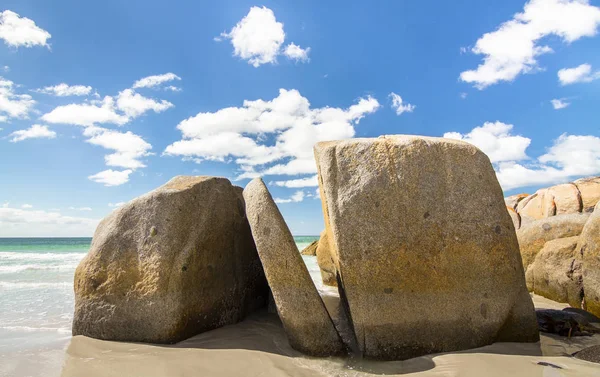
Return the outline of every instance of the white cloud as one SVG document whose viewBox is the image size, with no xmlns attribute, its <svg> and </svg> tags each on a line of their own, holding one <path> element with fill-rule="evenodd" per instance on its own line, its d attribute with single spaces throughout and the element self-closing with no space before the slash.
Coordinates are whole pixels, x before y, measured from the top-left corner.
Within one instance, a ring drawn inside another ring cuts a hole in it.
<svg viewBox="0 0 600 377">
<path fill-rule="evenodd" d="M 181 88 L 174 86 L 170 85 L 172 86 L 169 86 L 165 87 L 165 91 L 166 90 L 174 92 L 181 92 L 182 90 Z"/>
<path fill-rule="evenodd" d="M 56 137 L 56 133 L 48 128 L 48 126 L 35 124 L 28 129 L 20 130 L 15 131 L 8 136 L 13 138 L 9 141 L 14 143 L 22 141 L 27 139 L 38 138 L 42 138 L 53 139 Z"/>
<path fill-rule="evenodd" d="M 92 101 L 91 103 L 71 104 L 56 107 L 50 112 L 43 115 L 41 119 L 48 123 L 57 124 L 68 124 L 88 127 L 97 124 L 110 124 L 123 125 L 129 122 L 129 118 L 125 115 L 117 113 L 113 97 L 107 96 L 101 101 Z"/>
<path fill-rule="evenodd" d="M 0 12 L 0 39 L 3 39 L 7 45 L 14 47 L 25 46 L 25 47 L 42 46 L 48 46 L 47 40 L 51 38 L 51 34 L 37 26 L 34 21 L 26 17 L 22 17 L 18 14 L 9 10 L 5 10 L 4 12 Z"/>
<path fill-rule="evenodd" d="M 554 109 L 557 110 L 563 109 L 569 106 L 570 104 L 570 102 L 568 102 L 563 98 L 559 99 L 553 99 L 550 101 Z"/>
<path fill-rule="evenodd" d="M 479 90 L 502 81 L 513 81 L 519 74 L 534 72 L 540 69 L 538 65 L 537 57 L 544 54 L 553 52 L 552 48 L 538 43 L 546 36 L 555 35 L 568 44 L 584 37 L 590 37 L 596 35 L 600 20 L 600 8 L 589 4 L 589 0 L 531 0 L 525 4 L 523 12 L 515 14 L 512 19 L 500 25 L 497 30 L 483 35 L 471 50 L 475 54 L 484 55 L 483 62 L 476 69 L 462 72 L 460 76 L 460 80 L 474 84 Z"/>
<path fill-rule="evenodd" d="M 580 66 L 573 68 L 568 68 L 560 69 L 557 74 L 560 84 L 564 86 L 576 83 L 587 83 L 600 78 L 600 71 L 592 72 L 592 67 L 588 64 L 581 64 Z"/>
<path fill-rule="evenodd" d="M 514 125 L 497 122 L 485 122 L 483 126 L 479 127 L 475 127 L 472 131 L 466 134 L 462 134 L 455 132 L 447 132 L 442 137 L 461 140 L 471 143 L 476 146 L 488 155 L 492 163 L 504 161 L 512 161 L 526 159 L 527 157 L 525 151 L 532 141 L 525 137 L 511 134 Z"/>
<path fill-rule="evenodd" d="M 92 86 L 75 85 L 71 86 L 65 83 L 61 83 L 54 86 L 49 86 L 42 88 L 34 90 L 34 91 L 39 93 L 48 94 L 61 97 L 70 96 L 85 96 L 90 94 L 92 90 Z"/>
<path fill-rule="evenodd" d="M 95 219 L 67 216 L 62 215 L 60 212 L 56 211 L 31 210 L 30 208 L 12 208 L 7 205 L 0 207 L 0 237 L 60 237 L 91 236 L 99 221 Z"/>
<path fill-rule="evenodd" d="M 117 107 L 126 114 L 129 118 L 135 118 L 150 110 L 159 113 L 173 107 L 173 104 L 165 100 L 158 102 L 150 98 L 145 97 L 135 92 L 131 89 L 127 89 L 121 92 L 120 92 L 117 98 Z"/>
<path fill-rule="evenodd" d="M 112 208 L 116 208 L 121 206 L 125 204 L 127 202 L 119 202 L 115 203 L 109 203 L 108 206 Z"/>
<path fill-rule="evenodd" d="M 469 94 L 465 92 L 461 92 L 460 95 L 461 99 L 466 99 L 468 95 Z"/>
<path fill-rule="evenodd" d="M 473 143 L 489 156 L 494 165 L 498 179 L 504 190 L 509 190 L 521 187 L 534 186 L 544 186 L 564 182 L 577 177 L 595 175 L 600 174 L 600 137 L 588 135 L 570 135 L 564 134 L 557 138 L 547 152 L 535 159 L 528 157 L 525 151 L 531 140 L 520 136 L 511 135 L 512 125 L 507 125 L 500 122 L 495 123 L 487 123 L 482 127 L 477 127 L 468 134 L 463 136 L 457 133 L 446 133 L 443 137 L 455 137 Z"/>
<path fill-rule="evenodd" d="M 70 210 L 81 211 L 92 211 L 92 208 L 90 207 L 69 207 Z"/>
<path fill-rule="evenodd" d="M 129 169 L 122 171 L 118 171 L 109 169 L 90 176 L 87 178 L 95 182 L 104 184 L 106 186 L 118 186 L 123 184 L 129 181 L 129 176 L 134 170 Z"/>
<path fill-rule="evenodd" d="M 12 81 L 7 80 L 0 76 L 0 122 L 6 122 L 10 118 L 26 118 L 36 102 L 32 98 L 30 95 L 24 94 L 19 94 L 15 93 L 15 85 Z"/>
<path fill-rule="evenodd" d="M 159 86 L 164 83 L 176 80 L 178 81 L 182 79 L 173 73 L 164 73 L 166 74 L 148 76 L 138 80 L 134 83 L 133 88 L 151 88 Z"/>
<path fill-rule="evenodd" d="M 214 39 L 219 42 L 225 39 L 229 39 L 234 48 L 234 55 L 246 60 L 255 67 L 269 63 L 274 65 L 277 61 L 277 56 L 282 54 L 288 58 L 296 61 L 309 62 L 308 55 L 311 47 L 304 49 L 293 43 L 288 44 L 283 50 L 282 46 L 285 40 L 285 33 L 283 27 L 283 23 L 277 21 L 272 10 L 266 7 L 257 7 L 253 6 L 250 10 L 248 14 L 233 27 L 229 33 L 221 33 L 220 37 Z"/>
<path fill-rule="evenodd" d="M 304 200 L 305 194 L 303 191 L 296 191 L 290 198 L 286 198 L 284 199 L 280 198 L 276 198 L 273 200 L 277 203 L 283 203 L 300 202 Z"/>
<path fill-rule="evenodd" d="M 34 207 L 30 204 L 24 204 L 20 207 L 24 209 L 30 209 Z"/>
<path fill-rule="evenodd" d="M 104 148 L 113 150 L 116 152 L 105 156 L 105 161 L 108 166 L 120 167 L 134 170 L 138 168 L 142 168 L 146 166 L 139 160 L 143 157 L 150 155 L 149 151 L 152 147 L 149 143 L 145 142 L 140 136 L 134 134 L 130 131 L 122 132 L 96 127 L 89 127 L 83 135 L 91 137 L 85 141 L 91 144 L 100 146 Z"/>
<path fill-rule="evenodd" d="M 402 99 L 401 96 L 393 92 L 392 91 L 389 95 L 392 99 L 392 103 L 391 107 L 395 110 L 397 115 L 400 115 L 405 112 L 413 112 L 416 107 L 416 106 L 408 103 L 404 104 Z"/>
<path fill-rule="evenodd" d="M 264 7 L 252 7 L 247 15 L 233 27 L 229 33 L 222 33 L 220 37 L 230 39 L 234 49 L 234 55 L 246 60 L 255 67 L 259 67 L 262 64 L 276 62 L 276 58 L 285 39 L 285 35 L 282 23 L 276 21 L 275 15 L 271 9 Z"/>
<path fill-rule="evenodd" d="M 282 187 L 294 188 L 311 187 L 318 187 L 318 177 L 319 176 L 315 175 L 310 177 L 298 179 L 283 181 L 277 181 L 273 183 L 276 185 Z"/>
<path fill-rule="evenodd" d="M 303 62 L 307 62 L 310 60 L 308 56 L 311 47 L 304 49 L 297 45 L 292 42 L 286 46 L 285 50 L 284 50 L 283 54 L 290 59 Z"/>
<path fill-rule="evenodd" d="M 320 141 L 350 138 L 355 134 L 354 126 L 366 115 L 375 112 L 380 106 L 378 101 L 371 97 L 362 98 L 355 104 L 346 109 L 326 107 L 311 109 L 309 101 L 296 90 L 280 89 L 278 96 L 270 101 L 260 100 L 244 101 L 243 106 L 226 108 L 213 112 L 200 113 L 181 122 L 177 127 L 183 134 L 183 139 L 168 146 L 165 151 L 165 155 L 175 155 L 198 161 L 205 160 L 227 161 L 230 156 L 238 164 L 242 172 L 238 179 L 254 177 L 262 175 L 278 175 L 315 174 L 316 170 L 312 149 L 314 144 Z M 260 166 L 260 171 L 254 168 Z"/>
</svg>

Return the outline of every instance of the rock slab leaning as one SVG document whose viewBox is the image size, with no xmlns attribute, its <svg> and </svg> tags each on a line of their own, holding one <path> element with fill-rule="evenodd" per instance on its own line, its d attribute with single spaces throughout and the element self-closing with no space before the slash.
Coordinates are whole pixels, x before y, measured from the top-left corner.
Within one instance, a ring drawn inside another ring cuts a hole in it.
<svg viewBox="0 0 600 377">
<path fill-rule="evenodd" d="M 292 235 L 271 195 L 261 179 L 257 177 L 247 185 L 243 193 L 246 204 L 246 211 L 260 258 L 282 322 L 291 346 L 304 353 L 315 356 L 328 356 L 341 354 L 344 349 L 340 338 L 296 246 Z"/>
</svg>

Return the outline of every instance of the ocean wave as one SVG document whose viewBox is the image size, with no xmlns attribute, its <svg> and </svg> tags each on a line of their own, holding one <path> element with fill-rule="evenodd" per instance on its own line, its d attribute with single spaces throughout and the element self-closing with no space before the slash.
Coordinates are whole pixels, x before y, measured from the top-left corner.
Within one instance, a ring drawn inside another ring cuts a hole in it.
<svg viewBox="0 0 600 377">
<path fill-rule="evenodd" d="M 40 327 L 20 326 L 0 326 L 0 330 L 12 331 L 25 332 L 51 331 L 53 331 L 60 333 L 67 334 L 71 334 L 71 329 L 62 327 Z"/>
<path fill-rule="evenodd" d="M 48 288 L 69 288 L 73 286 L 73 283 L 69 282 L 8 282 L 0 281 L 0 289 L 25 289 Z"/>
<path fill-rule="evenodd" d="M 87 253 L 35 253 L 13 252 L 0 252 L 0 262 L 5 261 L 64 261 L 69 260 L 78 261 L 82 259 Z"/>
<path fill-rule="evenodd" d="M 48 265 L 40 264 L 30 264 L 20 265 L 0 266 L 0 274 L 7 274 L 18 273 L 26 271 L 49 270 L 61 271 L 64 270 L 73 270 L 77 267 L 78 263 L 70 263 L 66 264 L 54 265 L 46 264 Z"/>
</svg>

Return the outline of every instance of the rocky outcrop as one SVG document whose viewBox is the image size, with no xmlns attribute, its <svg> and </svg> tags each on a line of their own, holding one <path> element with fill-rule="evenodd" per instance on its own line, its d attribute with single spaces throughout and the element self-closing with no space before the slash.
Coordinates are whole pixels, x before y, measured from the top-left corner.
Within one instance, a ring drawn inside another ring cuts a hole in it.
<svg viewBox="0 0 600 377">
<path fill-rule="evenodd" d="M 573 237 L 559 238 L 546 242 L 543 247 L 536 256 L 533 262 L 526 270 L 526 279 L 529 290 L 533 291 L 537 294 L 551 299 L 555 301 L 568 303 L 574 307 L 580 307 L 583 297 L 583 290 L 581 266 L 582 266 L 580 255 L 577 251 L 578 235 Z"/>
<path fill-rule="evenodd" d="M 262 180 L 258 177 L 248 184 L 243 193 L 245 199 L 248 218 L 261 261 L 281 319 L 291 346 L 304 353 L 317 356 L 328 356 L 342 353 L 344 349 L 340 338 L 326 309 L 312 281 L 309 273 L 299 253 L 292 236 L 278 208 Z"/>
<path fill-rule="evenodd" d="M 519 229 L 521 224 L 521 218 L 519 214 L 511 207 L 507 206 L 507 210 L 510 216 L 513 223 L 515 229 Z"/>
<path fill-rule="evenodd" d="M 227 179 L 211 177 L 187 177 L 179 176 L 157 189 L 124 205 L 102 220 L 95 233 L 90 250 L 75 272 L 75 310 L 73 322 L 73 335 L 84 335 L 100 339 L 160 343 L 170 343 L 182 340 L 198 333 L 240 321 L 249 313 L 265 305 L 268 294 L 268 288 L 246 217 L 241 188 L 233 186 Z"/>
<path fill-rule="evenodd" d="M 477 347 L 497 341 L 538 341 L 538 331 L 533 305 L 527 291 L 513 225 L 503 202 L 502 192 L 491 164 L 486 155 L 470 144 L 444 139 L 407 136 L 387 136 L 374 139 L 359 139 L 317 143 L 315 149 L 327 235 L 331 237 L 330 251 L 340 283 L 341 298 L 349 313 L 360 351 L 367 357 L 385 359 L 405 359 L 429 353 L 458 350 Z"/>
<path fill-rule="evenodd" d="M 513 208 L 520 217 L 520 227 L 539 219 L 568 214 L 583 213 L 588 213 L 593 211 L 594 207 L 600 200 L 600 177 L 591 177 L 577 180 L 571 183 L 560 184 L 548 188 L 544 188 L 531 195 L 521 194 L 510 196 L 505 199 L 507 207 Z"/>
<path fill-rule="evenodd" d="M 310 256 L 316 256 L 316 251 L 318 244 L 319 241 L 317 240 L 310 243 L 310 244 L 301 251 L 301 255 Z"/>
<path fill-rule="evenodd" d="M 526 271 L 533 262 L 539 252 L 547 242 L 552 240 L 569 237 L 578 236 L 581 232 L 590 214 L 584 213 L 582 214 L 573 214 L 558 216 L 537 220 L 524 225 L 516 232 L 519 244 L 523 265 Z"/>
<path fill-rule="evenodd" d="M 594 211 L 590 217 L 583 230 L 580 237 L 577 249 L 583 260 L 583 283 L 587 310 L 600 317 L 600 201 L 596 206 Z"/>
<path fill-rule="evenodd" d="M 329 237 L 325 229 L 321 234 L 317 248 L 316 252 L 317 260 L 320 269 L 322 280 L 325 285 L 333 286 L 337 286 L 336 275 L 336 270 L 331 253 L 331 249 L 329 243 Z"/>
</svg>

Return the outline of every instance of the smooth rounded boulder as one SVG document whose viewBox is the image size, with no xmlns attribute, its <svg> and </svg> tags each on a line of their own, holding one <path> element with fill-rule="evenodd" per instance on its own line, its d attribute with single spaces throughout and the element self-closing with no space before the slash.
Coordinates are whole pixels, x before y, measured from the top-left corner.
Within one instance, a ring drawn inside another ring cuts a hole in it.
<svg viewBox="0 0 600 377">
<path fill-rule="evenodd" d="M 533 262 L 526 270 L 526 277 L 528 289 L 537 294 L 558 302 L 568 303 L 573 307 L 579 308 L 583 299 L 582 268 L 582 262 L 577 247 L 579 236 L 560 238 L 548 241 L 537 254 Z"/>
<path fill-rule="evenodd" d="M 570 214 L 545 218 L 527 223 L 522 223 L 520 228 L 516 232 L 523 264 L 525 271 L 534 260 L 537 254 L 544 246 L 546 242 L 556 239 L 569 237 L 578 236 L 581 232 L 590 215 L 589 213 L 583 213 L 579 214 Z"/>
<path fill-rule="evenodd" d="M 597 203 L 600 202 L 600 177 L 589 177 L 587 178 L 582 178 L 575 181 L 574 182 L 578 189 L 579 190 L 582 202 L 582 212 L 592 212 Z"/>
<path fill-rule="evenodd" d="M 586 309 L 597 316 L 600 316 L 600 202 L 598 202 L 593 213 L 592 213 L 581 234 L 577 248 L 579 253 L 582 255 L 583 263 L 582 267 L 583 271 L 583 284 L 584 288 Z"/>
<path fill-rule="evenodd" d="M 343 353 L 344 347 L 331 319 L 296 246 L 292 235 L 271 195 L 261 179 L 257 177 L 247 185 L 243 193 L 245 199 L 247 215 L 261 261 L 281 320 L 291 346 L 295 349 L 312 356 L 329 356 Z"/>
<path fill-rule="evenodd" d="M 317 262 L 319 266 L 323 283 L 324 284 L 330 286 L 337 286 L 336 275 L 336 269 L 331 255 L 329 241 L 329 237 L 325 229 L 321 234 L 318 245 L 316 250 Z"/>
<path fill-rule="evenodd" d="M 75 311 L 73 321 L 73 334 L 108 340 L 160 343 L 174 343 L 205 331 L 238 322 L 248 314 L 266 305 L 268 288 L 246 217 L 241 188 L 234 186 L 225 178 L 177 176 L 159 188 L 120 207 L 102 220 L 95 232 L 89 252 L 76 269 L 74 282 L 75 298 Z"/>
<path fill-rule="evenodd" d="M 330 237 L 331 253 L 339 279 L 341 298 L 349 313 L 359 348 L 365 357 L 380 359 L 406 359 L 426 354 L 474 348 L 498 341 L 511 342 L 537 342 L 539 336 L 533 304 L 527 290 L 514 227 L 505 205 L 502 191 L 488 157 L 474 146 L 465 142 L 447 139 L 398 135 L 369 139 L 356 139 L 318 143 L 314 149 L 318 170 L 326 228 Z"/>
</svg>

